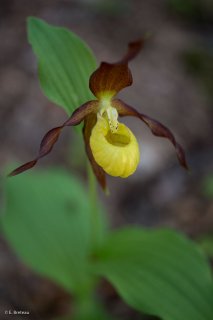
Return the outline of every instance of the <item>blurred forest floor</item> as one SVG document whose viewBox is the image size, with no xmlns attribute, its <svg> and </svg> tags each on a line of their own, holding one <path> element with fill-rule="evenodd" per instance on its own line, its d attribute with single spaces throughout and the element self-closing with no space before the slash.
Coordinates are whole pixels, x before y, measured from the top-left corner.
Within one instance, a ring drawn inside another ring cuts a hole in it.
<svg viewBox="0 0 213 320">
<path fill-rule="evenodd" d="M 206 191 L 205 182 L 208 177 L 213 175 L 213 127 L 212 123 L 213 101 L 213 8 L 211 1 L 153 0 L 148 1 L 132 0 L 117 1 L 93 0 L 70 1 L 66 0 L 39 0 L 35 1 L 19 0 L 1 0 L 0 7 L 0 140 L 0 167 L 3 168 L 12 161 L 25 162 L 33 158 L 36 153 L 41 138 L 45 132 L 63 122 L 66 117 L 63 111 L 52 104 L 44 97 L 39 86 L 36 71 L 36 60 L 27 41 L 26 28 L 26 17 L 33 15 L 44 19 L 51 23 L 68 27 L 84 39 L 93 50 L 99 61 L 115 61 L 122 55 L 128 42 L 140 37 L 147 31 L 150 35 L 143 52 L 130 64 L 133 73 L 134 85 L 119 95 L 127 102 L 143 112 L 162 122 L 172 130 L 185 149 L 191 173 L 185 172 L 177 163 L 174 150 L 168 142 L 155 137 L 137 120 L 125 120 L 138 138 L 141 150 L 141 163 L 136 174 L 127 180 L 108 178 L 112 197 L 106 199 L 101 195 L 108 209 L 112 223 L 116 227 L 127 224 L 139 224 L 148 227 L 168 226 L 182 231 L 195 238 L 213 231 L 213 202 Z M 50 282 L 34 274 L 17 259 L 2 236 L 0 243 L 0 308 L 1 320 L 10 319 L 3 315 L 3 310 L 14 309 L 21 310 L 32 309 L 29 319 L 50 319 L 67 311 L 70 296 Z M 39 165 L 44 167 L 55 165 L 67 167 L 71 171 L 75 170 L 85 179 L 84 165 L 85 159 L 79 147 L 78 138 L 67 129 L 51 155 Z M 131 310 L 121 302 L 114 291 L 107 283 L 103 283 L 100 290 L 106 305 L 116 319 L 141 319 L 141 315 Z M 26 315 L 16 319 L 28 319 Z"/>
</svg>

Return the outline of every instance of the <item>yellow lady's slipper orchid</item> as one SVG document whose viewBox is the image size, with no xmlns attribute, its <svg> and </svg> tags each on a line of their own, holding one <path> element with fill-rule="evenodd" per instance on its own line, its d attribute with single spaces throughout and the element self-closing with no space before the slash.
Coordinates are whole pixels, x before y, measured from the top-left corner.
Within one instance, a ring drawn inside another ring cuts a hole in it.
<svg viewBox="0 0 213 320">
<path fill-rule="evenodd" d="M 105 172 L 112 176 L 117 176 L 125 178 L 134 173 L 138 165 L 140 156 L 138 144 L 134 135 L 128 127 L 118 121 L 118 116 L 133 116 L 138 118 L 144 122 L 150 129 L 154 135 L 167 138 L 174 145 L 179 162 L 183 167 L 187 168 L 184 152 L 182 148 L 177 142 L 171 131 L 159 122 L 139 112 L 135 109 L 122 101 L 114 98 L 117 93 L 124 88 L 132 84 L 132 77 L 130 69 L 128 67 L 128 62 L 136 56 L 142 47 L 143 41 L 137 41 L 129 44 L 128 50 L 126 54 L 119 62 L 112 64 L 102 62 L 100 66 L 91 76 L 89 82 L 90 89 L 97 99 L 86 103 L 75 110 L 69 119 L 62 125 L 47 132 L 41 142 L 38 156 L 33 160 L 19 167 L 10 173 L 10 176 L 14 176 L 35 166 L 38 160 L 46 155 L 51 151 L 59 136 L 63 128 L 67 126 L 74 126 L 84 121 L 83 135 L 87 154 L 93 168 L 94 173 L 103 189 L 106 188 Z"/>
</svg>

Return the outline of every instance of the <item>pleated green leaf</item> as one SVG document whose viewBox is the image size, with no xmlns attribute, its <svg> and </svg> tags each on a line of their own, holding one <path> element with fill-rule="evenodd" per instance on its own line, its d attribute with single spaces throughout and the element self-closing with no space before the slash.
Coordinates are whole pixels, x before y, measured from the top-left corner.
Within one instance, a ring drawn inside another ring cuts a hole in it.
<svg viewBox="0 0 213 320">
<path fill-rule="evenodd" d="M 79 106 L 89 100 L 93 99 L 93 96 L 89 89 L 89 78 L 91 74 L 96 68 L 96 63 L 95 58 L 88 46 L 77 36 L 65 28 L 52 26 L 41 20 L 30 16 L 28 19 L 28 39 L 38 60 L 38 70 L 40 83 L 44 93 L 49 99 L 66 110 L 69 115 Z"/>
<path fill-rule="evenodd" d="M 84 287 L 90 284 L 90 279 L 88 261 L 94 237 L 88 198 L 86 192 L 77 179 L 65 172 L 60 170 L 52 171 L 38 172 L 22 175 L 7 180 L 5 193 L 6 195 L 6 208 L 1 220 L 4 234 L 21 259 L 38 272 L 51 278 L 72 292 L 80 291 Z M 104 229 L 100 218 L 99 231 L 96 240 L 98 243 L 104 235 Z"/>
<path fill-rule="evenodd" d="M 152 231 L 146 231 L 138 229 L 126 229 L 114 233 L 109 239 L 97 257 L 96 272 L 105 277 L 112 283 L 119 293 L 128 304 L 140 311 L 157 316 L 165 320 L 213 320 L 213 284 L 210 269 L 205 258 L 202 253 L 193 243 L 181 235 L 171 231 L 166 230 Z"/>
</svg>

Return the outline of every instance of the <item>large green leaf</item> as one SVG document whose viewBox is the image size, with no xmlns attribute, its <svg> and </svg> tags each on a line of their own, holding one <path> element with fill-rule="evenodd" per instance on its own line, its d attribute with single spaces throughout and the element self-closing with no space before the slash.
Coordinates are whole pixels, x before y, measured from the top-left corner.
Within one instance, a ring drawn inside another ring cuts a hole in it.
<svg viewBox="0 0 213 320">
<path fill-rule="evenodd" d="M 128 229 L 116 232 L 112 235 L 97 256 L 96 272 L 105 277 L 112 283 L 126 302 L 133 307 L 140 311 L 158 316 L 165 320 L 213 320 L 213 284 L 209 268 L 206 259 L 193 243 L 177 233 L 168 230 L 148 231 L 137 229 Z"/>
<path fill-rule="evenodd" d="M 85 190 L 76 178 L 63 171 L 58 170 L 56 171 L 52 170 L 47 172 L 25 174 L 7 180 L 6 191 L 6 210 L 2 217 L 2 225 L 4 233 L 14 249 L 23 260 L 37 271 L 53 279 L 64 286 L 69 290 L 74 291 L 80 291 L 85 286 L 90 285 L 90 277 L 88 267 L 88 256 L 90 255 L 92 243 L 94 240 L 90 210 L 87 194 Z M 95 241 L 100 241 L 100 236 L 103 236 L 100 221 L 99 236 Z"/>
<path fill-rule="evenodd" d="M 38 66 L 40 83 L 45 95 L 52 101 L 65 109 L 69 114 L 79 106 L 89 100 L 93 99 L 93 96 L 89 89 L 89 78 L 91 74 L 96 68 L 96 62 L 93 54 L 86 44 L 78 37 L 73 33 L 62 27 L 54 27 L 39 19 L 32 17 L 28 18 L 28 39 L 38 59 Z"/>
</svg>

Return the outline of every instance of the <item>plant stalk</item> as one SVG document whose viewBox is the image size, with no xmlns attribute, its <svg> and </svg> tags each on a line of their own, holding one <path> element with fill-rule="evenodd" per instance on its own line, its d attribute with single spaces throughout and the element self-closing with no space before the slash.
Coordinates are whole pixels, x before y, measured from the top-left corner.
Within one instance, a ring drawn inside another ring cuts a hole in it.
<svg viewBox="0 0 213 320">
<path fill-rule="evenodd" d="M 91 245 L 94 250 L 97 246 L 98 238 L 99 238 L 100 218 L 100 214 L 98 206 L 97 195 L 97 186 L 96 179 L 90 164 L 88 160 L 87 162 L 88 181 L 89 193 L 90 208 L 91 226 Z"/>
</svg>

